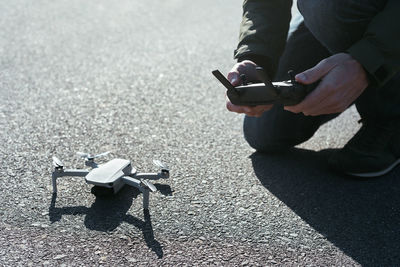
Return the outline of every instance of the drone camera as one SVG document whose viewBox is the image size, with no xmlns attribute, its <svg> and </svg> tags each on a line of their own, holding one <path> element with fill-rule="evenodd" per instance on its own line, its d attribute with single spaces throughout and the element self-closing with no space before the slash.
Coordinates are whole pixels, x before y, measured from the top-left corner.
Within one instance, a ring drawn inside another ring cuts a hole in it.
<svg viewBox="0 0 400 267">
<path fill-rule="evenodd" d="M 85 161 L 85 165 L 90 167 L 94 164 L 94 160 L 92 160 L 86 159 Z"/>
</svg>

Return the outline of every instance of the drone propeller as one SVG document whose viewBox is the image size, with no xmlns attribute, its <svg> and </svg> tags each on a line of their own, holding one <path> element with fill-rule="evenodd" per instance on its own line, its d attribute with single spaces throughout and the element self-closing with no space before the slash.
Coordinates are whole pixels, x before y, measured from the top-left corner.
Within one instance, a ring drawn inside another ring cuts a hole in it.
<svg viewBox="0 0 400 267">
<path fill-rule="evenodd" d="M 96 158 L 108 155 L 111 152 L 109 151 L 95 155 L 92 155 L 88 153 L 81 152 L 77 152 L 76 154 L 81 157 L 89 160 L 92 160 Z"/>
<path fill-rule="evenodd" d="M 111 151 L 106 151 L 108 152 L 104 152 L 93 156 L 93 158 L 96 158 L 108 155 L 110 152 Z"/>
<path fill-rule="evenodd" d="M 169 169 L 168 165 L 167 165 L 159 160 L 153 160 L 153 162 L 156 166 L 160 167 L 163 171 L 169 171 Z"/>
<path fill-rule="evenodd" d="M 63 168 L 63 163 L 56 157 L 54 156 L 52 157 L 53 161 L 53 166 L 57 169 Z"/>
<path fill-rule="evenodd" d="M 149 189 L 153 192 L 157 191 L 156 187 L 150 182 L 145 180 L 141 179 L 142 186 L 143 186 Z"/>
<path fill-rule="evenodd" d="M 90 154 L 81 152 L 77 152 L 76 154 L 81 157 L 84 158 L 89 158 Z"/>
</svg>

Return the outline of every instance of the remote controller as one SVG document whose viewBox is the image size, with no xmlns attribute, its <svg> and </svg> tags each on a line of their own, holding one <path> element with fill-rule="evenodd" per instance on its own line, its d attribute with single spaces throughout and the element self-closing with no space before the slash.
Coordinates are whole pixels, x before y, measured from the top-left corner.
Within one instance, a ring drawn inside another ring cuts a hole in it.
<svg viewBox="0 0 400 267">
<path fill-rule="evenodd" d="M 316 87 L 316 84 L 307 85 L 301 84 L 295 81 L 293 71 L 288 71 L 291 80 L 279 82 L 271 82 L 264 71 L 261 67 L 256 67 L 257 73 L 262 83 L 247 83 L 245 75 L 241 74 L 242 85 L 234 87 L 219 70 L 215 70 L 211 73 L 227 88 L 227 95 L 230 101 L 235 105 L 249 106 L 264 105 L 279 103 L 285 106 L 295 105 L 301 102 L 305 97 L 309 93 Z"/>
</svg>

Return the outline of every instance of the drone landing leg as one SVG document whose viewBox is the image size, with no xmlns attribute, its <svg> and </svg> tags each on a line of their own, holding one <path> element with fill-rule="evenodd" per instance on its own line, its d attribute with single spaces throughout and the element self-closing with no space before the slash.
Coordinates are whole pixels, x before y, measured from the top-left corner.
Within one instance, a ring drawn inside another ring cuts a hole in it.
<svg viewBox="0 0 400 267">
<path fill-rule="evenodd" d="M 142 185 L 143 181 L 127 176 L 123 176 L 122 178 L 125 184 L 138 188 L 143 194 L 143 208 L 146 210 L 150 209 L 149 208 L 149 196 L 150 190 Z"/>
<path fill-rule="evenodd" d="M 59 171 L 54 171 L 52 174 L 52 180 L 53 190 L 53 194 L 56 194 L 57 192 L 57 186 L 56 182 L 57 178 L 67 176 L 74 176 L 83 177 L 85 176 L 90 172 L 86 170 L 64 170 L 66 171 L 61 170 Z"/>
<path fill-rule="evenodd" d="M 53 194 L 57 194 L 57 186 L 56 182 L 57 176 L 54 171 L 52 174 L 52 182 L 53 190 Z"/>
</svg>

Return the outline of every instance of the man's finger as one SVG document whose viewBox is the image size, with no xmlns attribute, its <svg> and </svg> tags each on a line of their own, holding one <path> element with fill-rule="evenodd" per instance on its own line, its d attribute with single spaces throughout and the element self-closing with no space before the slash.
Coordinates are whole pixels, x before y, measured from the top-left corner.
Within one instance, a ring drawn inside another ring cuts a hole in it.
<svg viewBox="0 0 400 267">
<path fill-rule="evenodd" d="M 317 87 L 317 88 L 304 98 L 299 104 L 291 106 L 287 106 L 283 108 L 286 110 L 294 113 L 298 113 L 302 112 L 307 111 L 318 105 L 325 100 L 330 93 L 330 92 L 326 90 L 324 81 L 322 81 Z"/>
<path fill-rule="evenodd" d="M 263 113 L 269 110 L 274 106 L 272 105 L 259 105 L 261 106 L 251 107 L 245 111 L 246 115 L 251 116 L 257 117 L 261 117 Z"/>
<path fill-rule="evenodd" d="M 239 86 L 240 84 L 240 79 L 239 72 L 235 71 L 232 71 L 228 73 L 227 78 L 231 83 L 234 86 Z"/>
<path fill-rule="evenodd" d="M 296 81 L 297 81 L 304 84 L 310 84 L 315 82 L 319 80 L 323 77 L 336 65 L 335 62 L 328 58 L 321 61 L 315 66 L 303 72 L 296 75 L 295 77 Z"/>
<path fill-rule="evenodd" d="M 243 109 L 239 106 L 237 106 L 233 104 L 229 101 L 226 102 L 226 107 L 229 111 L 239 113 L 244 113 Z"/>
<path fill-rule="evenodd" d="M 299 113 L 304 111 L 307 107 L 309 105 L 310 101 L 313 102 L 313 98 L 311 94 L 308 95 L 308 96 L 299 103 L 297 105 L 287 106 L 284 107 L 285 110 L 295 113 Z"/>
<path fill-rule="evenodd" d="M 325 99 L 313 106 L 309 106 L 305 109 L 302 111 L 304 115 L 309 116 L 314 116 L 323 114 L 328 113 L 330 113 L 330 111 L 328 107 L 329 99 Z"/>
<path fill-rule="evenodd" d="M 254 113 L 255 111 L 254 107 L 246 106 L 241 106 L 235 105 L 231 102 L 228 100 L 226 103 L 226 107 L 229 111 L 239 113 Z"/>
<path fill-rule="evenodd" d="M 298 105 L 295 105 L 291 106 L 286 106 L 285 105 L 284 110 L 294 113 L 299 113 L 300 111 L 300 109 L 296 106 Z"/>
</svg>

